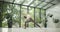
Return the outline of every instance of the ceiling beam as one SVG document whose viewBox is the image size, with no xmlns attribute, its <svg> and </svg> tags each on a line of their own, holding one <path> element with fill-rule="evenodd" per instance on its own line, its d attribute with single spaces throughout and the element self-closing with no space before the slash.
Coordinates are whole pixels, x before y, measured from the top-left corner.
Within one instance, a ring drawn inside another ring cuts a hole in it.
<svg viewBox="0 0 60 32">
<path fill-rule="evenodd" d="M 13 4 L 15 1 L 16 0 L 13 0 Z"/>
<path fill-rule="evenodd" d="M 55 5 L 51 5 L 50 7 L 46 8 L 46 10 L 53 6 Z"/>
<path fill-rule="evenodd" d="M 31 2 L 30 3 L 28 6 L 29 6 L 34 3 L 35 0 L 34 0 Z"/>
<path fill-rule="evenodd" d="M 20 4 L 23 4 L 25 1 L 26 0 L 22 0 L 24 1 Z"/>
<path fill-rule="evenodd" d="M 42 7 L 42 8 L 48 5 L 49 3 L 50 5 L 52 1 L 53 3 L 54 0 L 51 1 L 47 3 L 47 4 Z M 52 4 L 52 5 L 56 5 L 54 4 Z"/>
<path fill-rule="evenodd" d="M 42 3 L 44 2 L 42 2 L 38 4 L 34 7 L 40 6 L 39 5 Z"/>
</svg>

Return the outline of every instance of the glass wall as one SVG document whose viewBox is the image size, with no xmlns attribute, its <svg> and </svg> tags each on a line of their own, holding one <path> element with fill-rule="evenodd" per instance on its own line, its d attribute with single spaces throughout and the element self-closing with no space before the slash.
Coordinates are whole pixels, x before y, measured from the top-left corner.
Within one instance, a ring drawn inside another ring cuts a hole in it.
<svg viewBox="0 0 60 32">
<path fill-rule="evenodd" d="M 4 17 L 2 22 L 2 27 L 9 27 L 9 25 L 10 25 L 10 28 L 12 26 L 13 28 L 19 28 L 20 27 L 22 28 L 25 27 L 25 18 L 24 17 L 25 15 L 29 14 L 34 21 L 35 22 L 40 26 L 41 23 L 44 23 L 45 20 L 45 10 L 44 9 L 36 8 L 36 7 L 22 6 L 22 5 L 16 5 L 16 4 L 7 4 L 7 3 L 4 3 L 5 5 L 3 5 L 3 8 L 4 8 L 5 12 L 3 12 L 4 16 L 3 16 Z M 30 22 L 28 23 L 28 27 L 30 27 L 30 28 L 39 27 L 34 23 L 33 22 Z M 8 17 L 8 18 L 7 18 Z M 9 24 L 10 23 L 10 24 Z"/>
</svg>

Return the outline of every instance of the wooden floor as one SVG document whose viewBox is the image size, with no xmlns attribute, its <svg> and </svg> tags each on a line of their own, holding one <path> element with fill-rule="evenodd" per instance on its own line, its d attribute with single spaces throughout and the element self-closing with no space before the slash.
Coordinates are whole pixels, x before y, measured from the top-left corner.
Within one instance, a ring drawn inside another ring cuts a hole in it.
<svg viewBox="0 0 60 32">
<path fill-rule="evenodd" d="M 3 28 L 2 31 L 0 31 L 1 32 L 60 32 L 60 29 L 52 28 L 26 28 L 28 29 L 20 28 L 8 28 L 10 29 L 6 28 Z"/>
</svg>

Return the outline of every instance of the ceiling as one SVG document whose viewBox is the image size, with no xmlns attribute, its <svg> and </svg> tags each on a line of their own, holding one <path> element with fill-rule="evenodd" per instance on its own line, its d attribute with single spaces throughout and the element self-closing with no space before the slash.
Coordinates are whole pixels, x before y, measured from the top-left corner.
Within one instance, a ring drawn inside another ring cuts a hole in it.
<svg viewBox="0 0 60 32">
<path fill-rule="evenodd" d="M 58 1 L 56 0 L 0 0 L 0 2 L 1 2 L 5 1 L 3 2 L 8 3 L 19 5 L 27 6 L 32 7 L 36 7 L 40 8 L 47 9 L 54 5 L 56 5 L 59 0 Z"/>
</svg>

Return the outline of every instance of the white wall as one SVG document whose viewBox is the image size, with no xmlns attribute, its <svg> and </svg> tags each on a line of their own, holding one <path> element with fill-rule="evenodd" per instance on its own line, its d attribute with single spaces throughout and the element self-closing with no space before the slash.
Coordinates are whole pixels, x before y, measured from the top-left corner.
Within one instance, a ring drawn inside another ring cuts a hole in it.
<svg viewBox="0 0 60 32">
<path fill-rule="evenodd" d="M 53 18 L 58 19 L 60 20 L 60 4 L 59 4 L 55 5 L 55 6 L 48 9 L 46 14 L 48 15 L 49 13 L 52 14 L 53 14 Z M 54 23 L 52 18 L 50 17 L 48 17 L 48 23 L 47 21 L 48 27 L 52 28 L 56 27 L 60 28 L 60 24 L 59 26 L 60 22 L 58 23 Z M 54 25 L 53 26 L 53 24 L 54 24 Z M 51 25 L 51 26 L 50 27 L 50 25 Z"/>
</svg>

